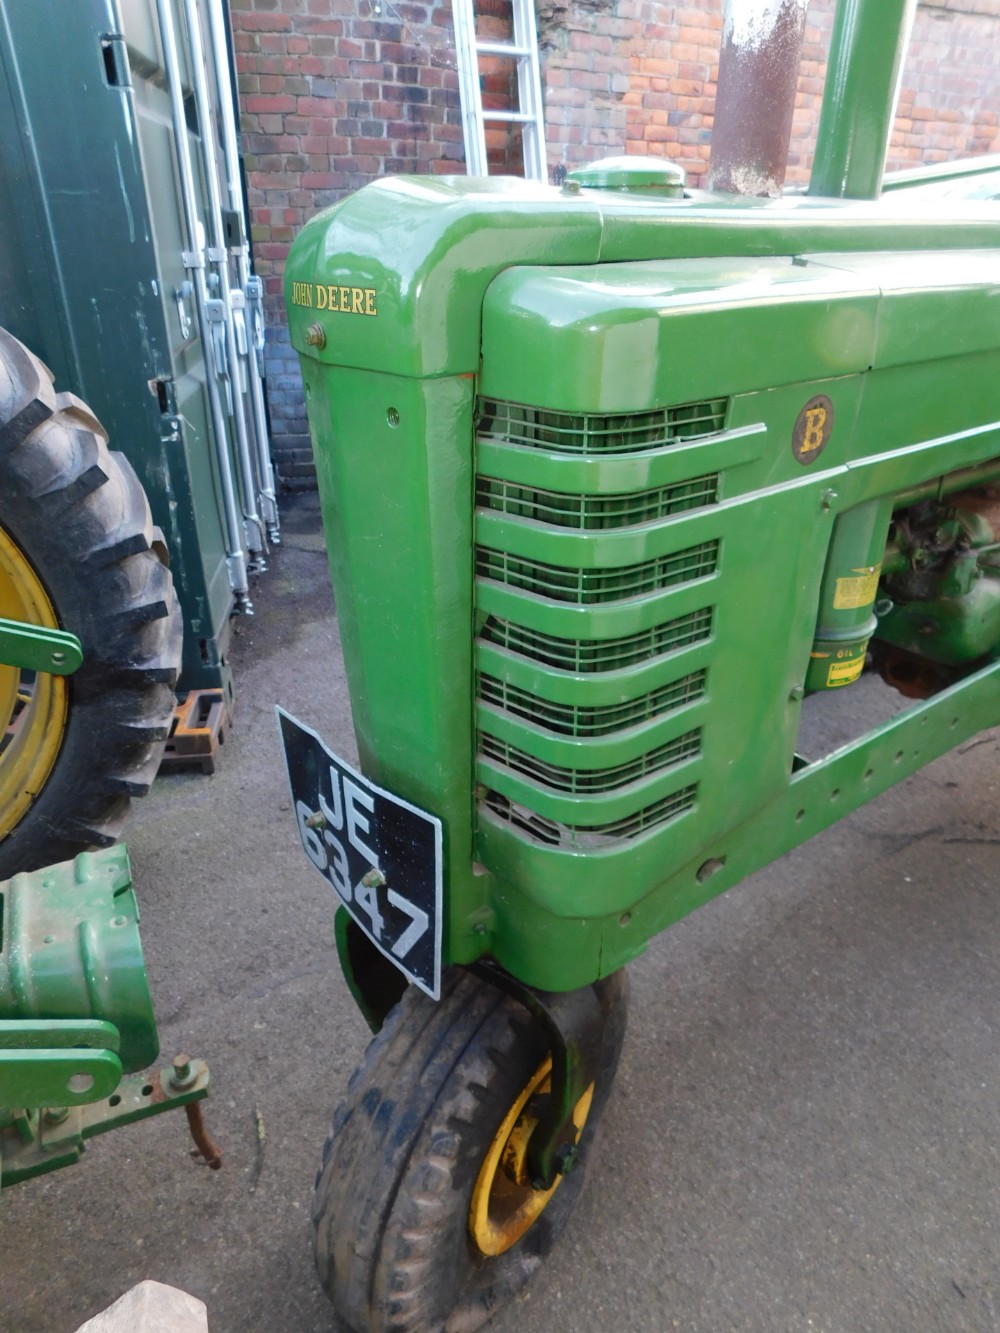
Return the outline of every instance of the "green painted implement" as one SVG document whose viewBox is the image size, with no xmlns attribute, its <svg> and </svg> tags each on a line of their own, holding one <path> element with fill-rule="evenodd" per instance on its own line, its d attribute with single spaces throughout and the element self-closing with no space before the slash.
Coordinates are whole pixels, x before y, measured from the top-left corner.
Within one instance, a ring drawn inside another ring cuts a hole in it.
<svg viewBox="0 0 1000 1333">
<path fill-rule="evenodd" d="M 158 1040 L 138 932 L 138 910 L 126 847 L 117 846 L 0 882 L 0 1185 L 8 1186 L 77 1161 L 87 1138 L 184 1105 L 197 1146 L 212 1166 L 222 1159 L 203 1130 L 198 1104 L 209 1092 L 207 1065 L 182 1055 L 163 1071 L 148 1068 L 158 1057 Z"/>
</svg>

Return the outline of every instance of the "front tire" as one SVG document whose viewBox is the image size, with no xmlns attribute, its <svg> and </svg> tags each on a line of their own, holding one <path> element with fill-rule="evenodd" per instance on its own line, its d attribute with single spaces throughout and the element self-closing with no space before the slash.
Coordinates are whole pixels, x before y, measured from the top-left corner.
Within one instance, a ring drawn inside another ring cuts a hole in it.
<svg viewBox="0 0 1000 1333">
<path fill-rule="evenodd" d="M 313 1204 L 316 1262 L 322 1282 L 343 1325 L 357 1333 L 470 1333 L 525 1285 L 555 1244 L 584 1185 L 595 1128 L 607 1100 L 624 1039 L 627 990 L 623 972 L 596 985 L 604 1014 L 601 1068 L 592 1093 L 577 1104 L 584 1123 L 577 1167 L 544 1196 L 510 1178 L 503 1185 L 516 1196 L 500 1198 L 491 1227 L 501 1229 L 499 1252 L 484 1253 L 475 1237 L 483 1234 L 475 1210 L 491 1160 L 497 1161 L 497 1135 L 507 1136 L 532 1086 L 543 1084 L 548 1051 L 544 1034 L 520 1003 L 481 980 L 456 968 L 446 975 L 438 1004 L 411 986 L 392 1013 L 353 1078 L 325 1146 Z"/>
<path fill-rule="evenodd" d="M 74 632 L 82 642 L 84 663 L 71 677 L 61 677 L 0 665 L 0 878 L 68 859 L 86 848 L 110 845 L 118 835 L 132 797 L 146 792 L 154 778 L 168 736 L 181 657 L 182 620 L 165 558 L 162 534 L 154 527 L 145 494 L 127 459 L 108 450 L 106 434 L 84 403 L 70 394 L 56 394 L 45 366 L 11 335 L 0 329 L 0 617 Z"/>
</svg>

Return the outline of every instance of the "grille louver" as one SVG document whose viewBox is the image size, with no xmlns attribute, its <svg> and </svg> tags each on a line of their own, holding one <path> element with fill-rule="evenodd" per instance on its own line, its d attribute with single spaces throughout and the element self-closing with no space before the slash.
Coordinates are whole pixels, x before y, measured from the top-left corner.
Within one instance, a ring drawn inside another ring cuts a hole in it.
<svg viewBox="0 0 1000 1333">
<path fill-rule="evenodd" d="M 482 701 L 558 734 L 581 737 L 602 735 L 628 728 L 673 711 L 704 696 L 707 671 L 701 669 L 636 699 L 609 705 L 572 705 L 556 703 L 487 674 L 480 674 L 478 695 Z"/>
<path fill-rule="evenodd" d="M 603 769 L 570 769 L 550 764 L 488 734 L 480 735 L 480 751 L 484 756 L 548 788 L 577 795 L 614 791 L 644 777 L 660 773 L 700 753 L 701 731 L 693 730 L 626 763 Z"/>
<path fill-rule="evenodd" d="M 495 791 L 486 792 L 483 803 L 494 815 L 541 843 L 578 850 L 584 847 L 636 837 L 668 823 L 695 807 L 697 784 L 691 784 L 625 818 L 590 827 L 567 825 L 540 816 Z"/>
<path fill-rule="evenodd" d="M 572 640 L 551 636 L 492 616 L 487 619 L 481 632 L 483 639 L 546 665 L 575 673 L 606 672 L 631 666 L 706 640 L 712 635 L 713 608 L 704 608 L 645 631 L 608 640 Z"/>
<path fill-rule="evenodd" d="M 669 486 L 618 495 L 577 495 L 534 489 L 488 477 L 480 478 L 477 485 L 477 503 L 481 507 L 551 526 L 583 530 L 619 528 L 648 522 L 717 503 L 719 475 L 711 474 Z"/>
<path fill-rule="evenodd" d="M 585 605 L 622 600 L 707 577 L 717 568 L 719 541 L 710 541 L 674 554 L 617 569 L 589 569 L 569 568 L 524 559 L 485 547 L 477 547 L 477 572 L 480 576 L 549 598 Z"/>
<path fill-rule="evenodd" d="M 490 400 L 481 400 L 478 430 L 479 437 L 517 446 L 583 455 L 605 455 L 655 449 L 719 432 L 723 429 L 728 405 L 726 397 L 631 414 L 598 415 L 550 411 L 513 403 Z"/>
</svg>

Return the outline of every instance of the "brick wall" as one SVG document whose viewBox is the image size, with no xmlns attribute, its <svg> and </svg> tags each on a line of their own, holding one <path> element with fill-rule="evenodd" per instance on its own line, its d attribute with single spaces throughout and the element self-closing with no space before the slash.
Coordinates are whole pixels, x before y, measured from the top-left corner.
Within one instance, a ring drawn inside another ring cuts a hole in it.
<svg viewBox="0 0 1000 1333">
<path fill-rule="evenodd" d="M 307 217 L 380 174 L 462 172 L 464 160 L 450 1 L 421 3 L 416 0 L 230 0 L 236 48 L 256 261 L 266 289 L 268 389 L 278 470 L 286 486 L 309 486 L 314 478 L 297 361 L 289 346 L 282 297 L 282 271 L 291 239 Z M 722 22 L 722 0 L 536 0 L 550 169 L 554 181 L 578 164 L 616 153 L 660 155 L 678 161 L 697 184 L 707 170 Z M 1000 106 L 1000 0 L 922 0 L 915 20 L 888 162 L 890 168 L 1000 150 L 997 112 Z M 790 180 L 807 180 L 819 113 L 835 0 L 810 0 L 788 172 Z M 511 99 L 514 75 L 512 62 L 494 59 L 484 69 L 484 101 L 500 106 Z M 487 138 L 491 169 L 520 170 L 519 133 L 499 128 Z M 484 37 L 509 34 L 511 0 L 477 0 Z"/>
<path fill-rule="evenodd" d="M 464 156 L 450 6 L 370 0 L 230 0 L 240 93 L 256 270 L 264 281 L 267 324 L 266 365 L 275 459 L 282 482 L 292 488 L 313 485 L 314 474 L 297 358 L 289 344 L 282 292 L 283 265 L 293 236 L 309 216 L 381 174 L 463 171 Z"/>
<path fill-rule="evenodd" d="M 538 0 L 539 32 L 545 51 L 545 94 L 550 164 L 557 175 L 605 151 L 666 156 L 684 166 L 692 183 L 699 183 L 707 170 L 722 27 L 722 4 L 665 4 L 660 0 L 625 0 L 609 5 L 597 0 Z M 997 113 L 1000 108 L 1000 0 L 922 0 L 916 14 L 887 165 L 889 169 L 1000 150 Z M 820 108 L 836 0 L 810 0 L 788 170 L 789 181 L 808 180 Z"/>
</svg>

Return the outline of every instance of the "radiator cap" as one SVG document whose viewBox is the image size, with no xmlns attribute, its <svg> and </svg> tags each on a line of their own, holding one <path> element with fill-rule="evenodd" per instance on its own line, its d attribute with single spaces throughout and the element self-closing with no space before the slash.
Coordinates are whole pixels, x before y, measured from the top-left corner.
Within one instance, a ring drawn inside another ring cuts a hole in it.
<svg viewBox="0 0 1000 1333">
<path fill-rule="evenodd" d="M 685 170 L 677 164 L 664 158 L 645 156 L 620 156 L 604 158 L 568 173 L 565 181 L 577 183 L 579 188 L 600 189 L 662 197 L 680 198 L 684 195 Z"/>
</svg>

